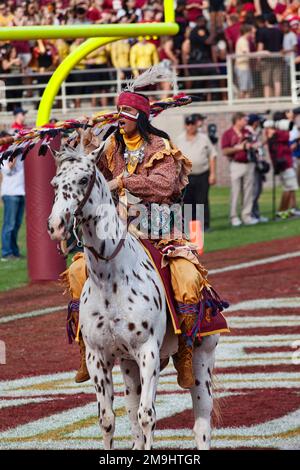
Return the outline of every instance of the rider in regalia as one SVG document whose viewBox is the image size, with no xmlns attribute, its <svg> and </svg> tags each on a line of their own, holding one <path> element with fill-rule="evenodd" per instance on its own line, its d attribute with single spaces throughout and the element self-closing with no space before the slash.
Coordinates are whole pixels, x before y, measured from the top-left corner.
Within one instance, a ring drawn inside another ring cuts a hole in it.
<svg viewBox="0 0 300 470">
<path fill-rule="evenodd" d="M 128 90 L 121 92 L 117 101 L 117 106 L 119 115 L 118 126 L 107 139 L 104 150 L 98 164 L 99 168 L 109 182 L 111 191 L 121 197 L 125 193 L 147 207 L 155 205 L 158 217 L 151 216 L 151 223 L 155 225 L 155 219 L 163 219 L 164 207 L 182 203 L 183 190 L 188 183 L 188 175 L 191 170 L 191 162 L 172 142 L 165 132 L 154 127 L 150 121 L 150 103 L 148 97 L 136 91 L 135 81 Z M 169 263 L 172 288 L 176 306 L 176 310 L 181 332 L 178 336 L 178 352 L 172 357 L 178 376 L 178 383 L 182 388 L 189 389 L 195 384 L 192 362 L 194 343 L 199 341 L 198 332 L 200 304 L 203 299 L 203 292 L 211 287 L 207 280 L 207 272 L 201 264 L 195 246 L 188 241 L 186 237 L 176 238 L 173 226 L 166 237 L 163 227 L 156 229 L 151 226 L 151 232 L 157 235 L 149 241 L 163 253 L 164 263 Z M 72 299 L 69 305 L 68 325 L 70 336 L 75 336 L 72 323 L 77 327 L 80 293 L 86 278 L 85 262 L 83 253 L 77 253 L 73 258 L 73 263 L 61 276 L 68 286 Z M 77 330 L 77 338 L 81 352 L 81 365 L 75 378 L 76 382 L 82 382 L 89 379 L 85 358 L 85 347 L 81 333 Z M 99 147 L 97 137 L 86 131 L 83 142 L 88 153 Z M 147 71 L 143 80 L 137 80 L 139 87 L 147 85 Z M 211 312 L 214 307 L 212 298 L 212 303 L 206 303 L 206 314 Z M 225 306 L 216 294 L 215 299 L 220 310 Z M 138 230 L 144 232 L 142 218 Z"/>
</svg>

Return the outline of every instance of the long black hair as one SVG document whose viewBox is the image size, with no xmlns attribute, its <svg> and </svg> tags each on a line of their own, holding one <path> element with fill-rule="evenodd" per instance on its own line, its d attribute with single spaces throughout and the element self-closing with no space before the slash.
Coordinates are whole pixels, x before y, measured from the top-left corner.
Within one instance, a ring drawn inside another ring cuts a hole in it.
<svg viewBox="0 0 300 470">
<path fill-rule="evenodd" d="M 145 142 L 149 144 L 151 141 L 151 135 L 155 135 L 160 137 L 164 139 L 170 140 L 169 135 L 165 132 L 152 126 L 147 116 L 143 111 L 139 111 L 139 115 L 137 121 L 137 129 L 139 133 Z M 124 153 L 126 147 L 124 141 L 123 136 L 120 132 L 120 129 L 118 128 L 114 135 L 116 139 L 118 147 Z"/>
</svg>

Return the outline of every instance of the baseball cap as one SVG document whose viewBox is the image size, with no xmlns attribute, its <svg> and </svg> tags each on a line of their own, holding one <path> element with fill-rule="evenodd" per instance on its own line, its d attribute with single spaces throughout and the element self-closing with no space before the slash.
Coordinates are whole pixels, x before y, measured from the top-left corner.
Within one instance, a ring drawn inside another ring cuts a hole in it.
<svg viewBox="0 0 300 470">
<path fill-rule="evenodd" d="M 196 124 L 197 120 L 197 119 L 194 115 L 190 115 L 190 116 L 185 117 L 185 124 L 187 125 L 192 124 Z"/>
<path fill-rule="evenodd" d="M 299 115 L 300 113 L 300 107 L 298 107 L 294 109 L 293 110 L 294 115 Z"/>
<path fill-rule="evenodd" d="M 204 120 L 208 117 L 207 116 L 199 113 L 193 113 L 192 115 L 195 119 L 196 120 Z"/>
<path fill-rule="evenodd" d="M 21 107 L 16 107 L 15 109 L 14 107 L 13 114 L 14 116 L 20 113 L 25 114 L 29 111 L 25 110 Z"/>
<path fill-rule="evenodd" d="M 255 122 L 260 121 L 261 119 L 260 115 L 256 114 L 249 114 L 248 117 L 248 124 L 250 124 L 250 125 L 254 123 Z"/>
</svg>

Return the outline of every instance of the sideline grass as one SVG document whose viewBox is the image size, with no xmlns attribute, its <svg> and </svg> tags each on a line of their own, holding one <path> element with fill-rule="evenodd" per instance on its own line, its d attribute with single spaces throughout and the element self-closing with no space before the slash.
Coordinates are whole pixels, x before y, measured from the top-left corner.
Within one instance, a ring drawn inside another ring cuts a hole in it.
<svg viewBox="0 0 300 470">
<path fill-rule="evenodd" d="M 276 222 L 272 221 L 265 224 L 260 224 L 248 227 L 243 226 L 236 228 L 230 228 L 228 215 L 229 211 L 229 188 L 222 188 L 218 187 L 211 189 L 210 197 L 212 221 L 211 223 L 212 231 L 205 234 L 205 251 L 208 252 L 245 245 L 252 243 L 277 239 L 282 239 L 300 234 L 300 219 L 287 220 Z M 0 291 L 12 289 L 24 285 L 28 282 L 27 275 L 27 266 L 26 259 L 9 262 L 0 262 Z M 261 210 L 262 214 L 271 218 L 271 190 L 265 190 L 260 200 Z M 20 230 L 19 243 L 22 255 L 26 255 L 26 247 L 25 220 Z M 2 228 L 3 208 L 4 207 L 0 206 L 0 228 Z M 300 190 L 297 195 L 298 204 L 300 205 Z"/>
</svg>

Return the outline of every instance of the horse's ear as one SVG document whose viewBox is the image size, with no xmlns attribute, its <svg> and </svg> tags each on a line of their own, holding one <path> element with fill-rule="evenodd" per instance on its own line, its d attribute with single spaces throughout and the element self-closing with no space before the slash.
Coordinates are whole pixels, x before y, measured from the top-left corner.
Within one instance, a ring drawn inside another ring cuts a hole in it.
<svg viewBox="0 0 300 470">
<path fill-rule="evenodd" d="M 89 156 L 94 164 L 97 165 L 102 155 L 105 145 L 105 141 L 103 141 L 99 147 L 98 147 L 89 154 Z"/>
</svg>

